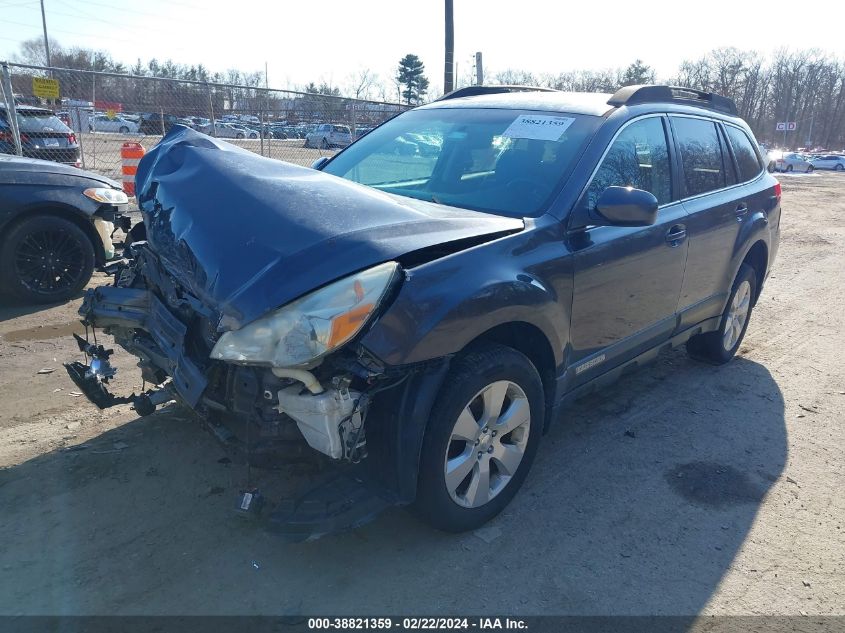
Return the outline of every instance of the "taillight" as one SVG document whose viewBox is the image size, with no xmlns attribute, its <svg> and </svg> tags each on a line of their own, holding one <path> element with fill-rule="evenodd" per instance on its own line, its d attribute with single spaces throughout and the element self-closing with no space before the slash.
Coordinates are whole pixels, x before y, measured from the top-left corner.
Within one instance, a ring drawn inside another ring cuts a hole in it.
<svg viewBox="0 0 845 633">
<path fill-rule="evenodd" d="M 21 134 L 20 137 L 21 143 L 26 143 L 30 141 L 30 137 L 29 136 L 25 134 Z"/>
<path fill-rule="evenodd" d="M 775 198 L 776 197 L 779 201 L 781 198 L 782 188 L 780 182 L 777 182 L 774 187 Z"/>
<path fill-rule="evenodd" d="M 72 133 L 67 136 L 68 143 L 71 144 L 76 144 L 77 140 L 75 135 L 76 134 Z"/>
<path fill-rule="evenodd" d="M 13 142 L 13 136 L 11 132 L 12 131 L 0 131 L 0 141 L 7 142 Z"/>
</svg>

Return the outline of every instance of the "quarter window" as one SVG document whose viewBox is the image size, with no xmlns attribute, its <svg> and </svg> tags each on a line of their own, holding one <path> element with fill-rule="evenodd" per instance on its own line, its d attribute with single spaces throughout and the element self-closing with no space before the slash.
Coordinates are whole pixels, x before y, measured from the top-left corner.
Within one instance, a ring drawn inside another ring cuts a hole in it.
<svg viewBox="0 0 845 633">
<path fill-rule="evenodd" d="M 725 130 L 729 139 L 739 169 L 740 179 L 741 182 L 752 180 L 762 171 L 762 167 L 759 161 L 758 155 L 747 135 L 740 129 L 729 125 L 725 125 Z"/>
<path fill-rule="evenodd" d="M 680 117 L 673 117 L 673 126 L 680 150 L 687 196 L 693 196 L 726 187 L 725 163 L 715 122 L 699 119 Z"/>
<path fill-rule="evenodd" d="M 604 158 L 587 191 L 587 201 L 590 209 L 594 208 L 600 194 L 609 186 L 628 186 L 651 192 L 657 199 L 659 204 L 665 204 L 671 201 L 671 169 L 665 132 L 661 119 L 656 116 L 634 122 L 624 129 L 615 140 Z"/>
</svg>

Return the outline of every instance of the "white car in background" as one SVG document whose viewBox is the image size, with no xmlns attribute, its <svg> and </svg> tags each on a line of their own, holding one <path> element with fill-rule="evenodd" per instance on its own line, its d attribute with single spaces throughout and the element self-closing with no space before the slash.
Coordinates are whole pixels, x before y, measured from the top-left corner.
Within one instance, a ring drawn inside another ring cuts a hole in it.
<svg viewBox="0 0 845 633">
<path fill-rule="evenodd" d="M 214 135 L 219 138 L 233 138 L 237 139 L 252 138 L 258 138 L 258 133 L 255 131 L 235 125 L 231 123 L 221 122 L 215 122 L 214 127 Z"/>
<path fill-rule="evenodd" d="M 845 171 L 845 155 L 822 155 L 810 159 L 811 164 L 815 169 L 819 169 L 840 171 Z"/>
<path fill-rule="evenodd" d="M 352 140 L 351 128 L 344 125 L 322 124 L 317 126 L 314 130 L 308 133 L 305 138 L 304 147 L 328 149 L 334 147 L 345 147 L 351 144 Z"/>
<path fill-rule="evenodd" d="M 803 155 L 796 153 L 785 152 L 780 157 L 775 160 L 774 165 L 775 171 L 786 172 L 802 172 L 811 173 L 814 169 L 813 164 Z"/>
<path fill-rule="evenodd" d="M 134 134 L 139 132 L 139 122 L 117 115 L 110 117 L 105 114 L 99 114 L 89 118 L 89 130 L 95 132 L 110 132 L 126 134 L 130 133 Z"/>
</svg>

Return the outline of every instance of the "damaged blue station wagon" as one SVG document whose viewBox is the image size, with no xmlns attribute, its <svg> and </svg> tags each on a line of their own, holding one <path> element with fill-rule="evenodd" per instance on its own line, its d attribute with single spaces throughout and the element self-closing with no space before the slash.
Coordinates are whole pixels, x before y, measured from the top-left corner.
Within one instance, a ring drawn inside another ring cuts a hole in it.
<svg viewBox="0 0 845 633">
<path fill-rule="evenodd" d="M 141 161 L 136 182 L 147 238 L 131 244 L 129 260 L 115 271 L 115 285 L 89 290 L 80 311 L 86 327 L 103 329 L 138 359 L 143 378 L 157 387 L 139 396 L 115 397 L 107 391 L 110 349 L 78 340 L 92 362 L 66 365 L 75 382 L 101 407 L 130 400 L 141 415 L 174 398 L 195 411 L 215 429 L 232 428 L 253 457 L 268 446 L 279 461 L 309 455 L 336 462 L 338 477 L 276 507 L 270 518 L 280 530 L 299 539 L 355 525 L 388 504 L 411 505 L 424 520 L 450 532 L 475 528 L 501 511 L 523 483 L 544 433 L 562 405 L 666 349 L 684 343 L 693 357 L 724 364 L 736 353 L 778 248 L 781 185 L 767 172 L 756 142 L 731 101 L 717 95 L 667 86 L 630 86 L 613 95 L 577 94 L 518 87 L 471 87 L 397 116 L 312 170 L 272 160 L 177 126 Z M 408 151 L 409 139 L 425 139 L 426 151 Z"/>
</svg>

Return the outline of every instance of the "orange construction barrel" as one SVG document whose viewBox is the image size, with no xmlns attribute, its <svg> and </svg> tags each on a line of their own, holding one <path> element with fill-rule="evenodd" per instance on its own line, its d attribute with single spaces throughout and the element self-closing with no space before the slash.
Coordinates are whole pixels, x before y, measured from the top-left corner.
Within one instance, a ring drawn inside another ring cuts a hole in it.
<svg viewBox="0 0 845 633">
<path fill-rule="evenodd" d="M 121 147 L 122 175 L 123 186 L 125 193 L 129 196 L 135 196 L 135 177 L 140 159 L 145 155 L 145 149 L 140 143 L 134 142 L 124 142 Z"/>
</svg>

